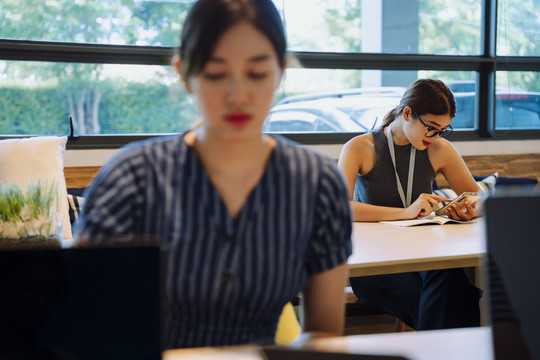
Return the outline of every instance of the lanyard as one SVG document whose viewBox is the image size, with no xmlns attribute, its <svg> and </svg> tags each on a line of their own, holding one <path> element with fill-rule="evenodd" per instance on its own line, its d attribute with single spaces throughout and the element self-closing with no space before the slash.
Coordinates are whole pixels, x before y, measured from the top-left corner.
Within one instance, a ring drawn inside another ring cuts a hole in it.
<svg viewBox="0 0 540 360">
<path fill-rule="evenodd" d="M 395 156 L 394 147 L 391 130 L 391 126 L 389 124 L 387 138 L 388 136 L 388 145 L 395 172 L 398 192 L 402 201 L 404 208 L 408 207 L 411 203 L 413 178 L 415 159 L 416 148 L 411 144 L 409 168 L 407 186 L 407 198 L 405 199 L 404 191 L 402 186 L 397 172 Z"/>
</svg>

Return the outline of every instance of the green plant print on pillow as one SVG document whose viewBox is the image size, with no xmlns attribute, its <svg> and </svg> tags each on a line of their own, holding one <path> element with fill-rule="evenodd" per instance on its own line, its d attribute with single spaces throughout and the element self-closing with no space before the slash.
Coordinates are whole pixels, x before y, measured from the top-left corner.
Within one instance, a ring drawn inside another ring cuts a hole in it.
<svg viewBox="0 0 540 360">
<path fill-rule="evenodd" d="M 36 183 L 32 182 L 28 182 L 26 191 L 24 191 L 18 186 L 14 184 L 0 184 L 0 246 L 7 245 L 9 238 L 9 243 L 14 245 L 32 242 L 50 242 L 59 244 L 61 237 L 61 230 L 59 233 L 59 212 L 57 206 L 57 187 L 54 181 L 43 181 L 40 180 Z"/>
</svg>

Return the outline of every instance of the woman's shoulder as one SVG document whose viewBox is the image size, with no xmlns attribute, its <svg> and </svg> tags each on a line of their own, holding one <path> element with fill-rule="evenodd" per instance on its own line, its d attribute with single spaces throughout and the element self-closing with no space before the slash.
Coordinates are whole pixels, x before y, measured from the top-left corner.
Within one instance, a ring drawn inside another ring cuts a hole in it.
<svg viewBox="0 0 540 360">
<path fill-rule="evenodd" d="M 120 149 L 124 151 L 133 153 L 144 152 L 155 150 L 158 148 L 176 148 L 180 144 L 185 143 L 184 138 L 184 134 L 175 134 L 173 135 L 166 135 L 154 137 L 138 141 L 133 142 Z"/>
<path fill-rule="evenodd" d="M 319 160 L 325 161 L 330 160 L 330 157 L 326 154 L 314 149 L 306 147 L 301 144 L 281 136 L 274 136 L 276 143 L 276 150 L 278 157 L 280 157 L 284 160 L 291 161 L 295 161 L 299 158 L 305 158 L 310 161 L 321 161 Z"/>
<path fill-rule="evenodd" d="M 337 168 L 335 159 L 332 159 L 329 155 L 318 150 L 306 147 L 282 137 L 275 137 L 276 141 L 276 160 L 278 161 L 278 165 L 283 168 L 284 164 L 293 171 L 297 172 L 299 170 L 312 173 L 314 172 L 319 173 L 326 171 L 329 169 Z"/>
<path fill-rule="evenodd" d="M 100 170 L 101 174 L 141 173 L 141 169 L 155 166 L 160 163 L 167 162 L 172 159 L 178 159 L 182 158 L 181 153 L 185 153 L 183 143 L 183 137 L 179 135 L 167 135 L 133 142 L 119 149 L 107 162 Z"/>
<path fill-rule="evenodd" d="M 443 138 L 439 138 L 436 142 L 432 143 L 427 149 L 430 160 L 435 170 L 445 167 L 461 158 L 460 155 L 451 142 Z"/>
<path fill-rule="evenodd" d="M 372 132 L 368 132 L 361 135 L 356 136 L 347 142 L 350 143 L 356 146 L 373 146 L 374 140 L 374 136 L 375 136 Z"/>
<path fill-rule="evenodd" d="M 179 135 L 169 135 L 156 137 L 133 142 L 119 149 L 118 153 L 113 158 L 114 161 L 137 161 L 137 159 L 151 157 L 163 157 L 182 150 L 184 148 L 181 145 L 185 143 L 183 140 L 183 134 Z"/>
<path fill-rule="evenodd" d="M 356 136 L 351 139 L 344 144 L 344 151 L 361 156 L 365 155 L 367 153 L 371 153 L 374 149 L 374 135 L 370 132 L 364 134 Z"/>
<path fill-rule="evenodd" d="M 427 149 L 430 156 L 432 155 L 445 156 L 457 152 L 454 146 L 451 142 L 444 138 L 439 138 L 439 139 L 431 144 Z"/>
</svg>

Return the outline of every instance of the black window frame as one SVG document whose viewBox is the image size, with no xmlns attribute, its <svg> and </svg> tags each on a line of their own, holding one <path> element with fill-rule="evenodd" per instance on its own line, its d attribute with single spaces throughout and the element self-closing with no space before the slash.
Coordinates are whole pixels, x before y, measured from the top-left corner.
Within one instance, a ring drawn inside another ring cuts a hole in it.
<svg viewBox="0 0 540 360">
<path fill-rule="evenodd" d="M 495 96 L 495 71 L 540 71 L 540 57 L 496 56 L 497 0 L 482 0 L 482 54 L 477 56 L 422 55 L 416 54 L 308 52 L 290 52 L 307 69 L 406 70 L 419 70 L 473 71 L 478 73 L 478 86 L 476 92 L 476 109 L 478 109 L 478 128 L 474 130 L 458 130 L 449 136 L 450 141 L 540 139 L 540 129 L 504 131 L 504 135 L 498 135 L 494 128 Z M 169 65 L 175 51 L 175 47 L 88 44 L 42 41 L 0 39 L 0 60 L 97 63 L 118 64 L 160 65 Z M 161 135 L 142 135 L 103 135 L 69 136 L 67 149 L 115 149 L 133 141 Z M 306 145 L 333 144 L 341 144 L 361 133 L 319 133 L 291 134 L 287 133 L 283 136 Z M 9 136 L 0 136 L 0 140 L 19 136 Z"/>
</svg>

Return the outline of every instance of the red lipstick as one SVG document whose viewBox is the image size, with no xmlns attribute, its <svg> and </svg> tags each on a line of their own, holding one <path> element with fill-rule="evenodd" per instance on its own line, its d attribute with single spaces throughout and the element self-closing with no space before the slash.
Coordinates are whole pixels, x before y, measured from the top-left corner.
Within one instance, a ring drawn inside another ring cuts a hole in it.
<svg viewBox="0 0 540 360">
<path fill-rule="evenodd" d="M 244 113 L 233 113 L 225 115 L 225 119 L 227 122 L 236 126 L 241 126 L 245 124 L 251 120 L 251 115 Z"/>
<path fill-rule="evenodd" d="M 422 140 L 424 141 L 422 141 L 424 146 L 426 146 L 426 147 L 430 145 L 432 143 Z"/>
</svg>

